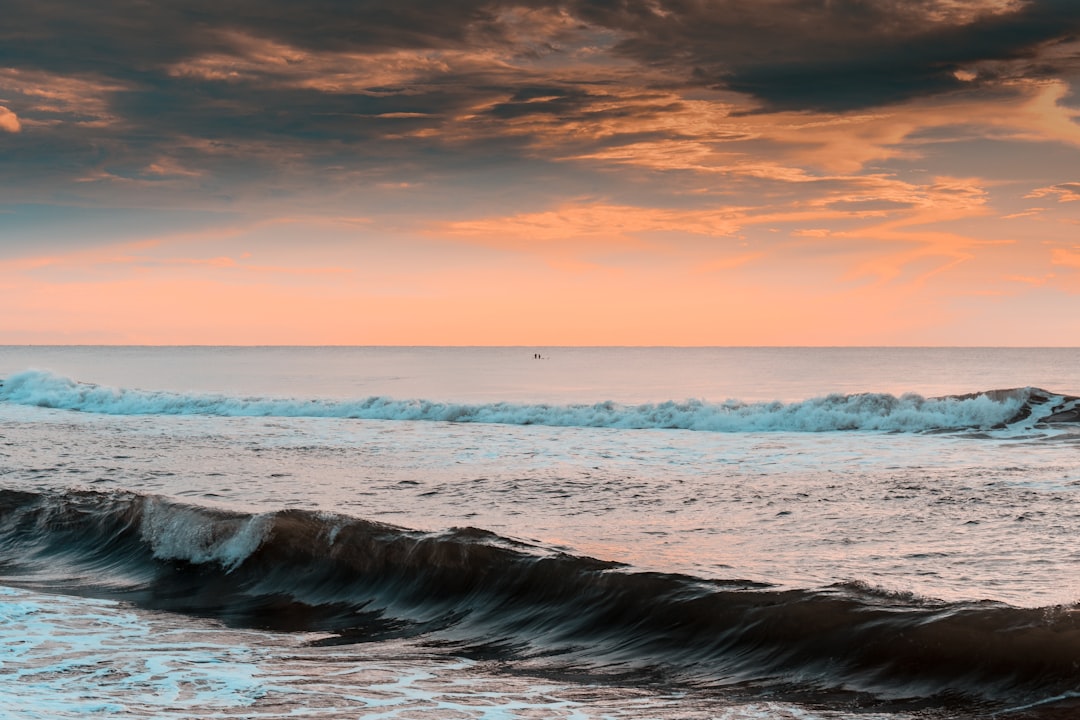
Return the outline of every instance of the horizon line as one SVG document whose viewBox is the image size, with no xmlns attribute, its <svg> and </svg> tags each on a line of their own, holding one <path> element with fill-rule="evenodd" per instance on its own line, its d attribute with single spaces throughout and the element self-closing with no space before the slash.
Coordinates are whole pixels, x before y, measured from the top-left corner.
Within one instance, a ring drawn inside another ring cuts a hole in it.
<svg viewBox="0 0 1080 720">
<path fill-rule="evenodd" d="M 794 344 L 720 345 L 642 344 L 607 344 L 585 345 L 550 344 L 540 343 L 528 345 L 518 344 L 311 344 L 254 343 L 234 344 L 194 343 L 0 343 L 0 348 L 223 348 L 243 349 L 324 348 L 358 349 L 367 348 L 486 349 L 535 349 L 548 348 L 571 349 L 897 349 L 1029 349 L 1080 349 L 1080 345 L 922 345 L 918 344 L 846 345 L 823 344 L 819 345 Z"/>
</svg>

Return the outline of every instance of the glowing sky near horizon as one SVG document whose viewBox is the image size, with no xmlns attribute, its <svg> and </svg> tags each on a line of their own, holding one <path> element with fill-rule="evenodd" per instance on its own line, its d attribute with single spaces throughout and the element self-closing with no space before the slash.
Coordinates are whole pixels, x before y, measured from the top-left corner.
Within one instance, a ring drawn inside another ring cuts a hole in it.
<svg viewBox="0 0 1080 720">
<path fill-rule="evenodd" d="M 449 0 L 445 2 L 132 0 L 6 0 L 0 38 L 0 343 L 647 345 L 1076 345 L 1080 323 L 1080 3 L 1070 0 Z"/>
</svg>

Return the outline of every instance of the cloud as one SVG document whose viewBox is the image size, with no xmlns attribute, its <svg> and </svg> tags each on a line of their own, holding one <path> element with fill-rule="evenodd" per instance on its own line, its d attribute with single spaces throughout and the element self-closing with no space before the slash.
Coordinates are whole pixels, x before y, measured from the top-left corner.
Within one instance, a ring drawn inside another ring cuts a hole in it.
<svg viewBox="0 0 1080 720">
<path fill-rule="evenodd" d="M 1053 76 L 1076 64 L 1075 54 L 1058 50 L 1080 30 L 1080 6 L 1070 0 L 892 0 L 872 3 L 865 0 L 716 0 L 706 3 L 679 0 L 629 0 L 615 4 L 586 0 L 465 0 L 338 3 L 331 0 L 313 0 L 300 7 L 286 0 L 242 0 L 226 3 L 198 0 L 162 4 L 125 0 L 105 0 L 91 8 L 75 0 L 10 0 L 5 5 L 5 29 L 0 29 L 0 67 L 124 83 L 140 94 L 216 101 L 217 110 L 235 110 L 263 98 L 237 96 L 237 85 L 308 87 L 328 94 L 353 92 L 400 97 L 423 87 L 449 90 L 441 100 L 499 89 L 528 91 L 534 70 L 549 70 L 576 59 L 586 84 L 614 64 L 629 63 L 642 79 L 661 80 L 670 87 L 711 87 L 741 92 L 772 108 L 832 110 L 880 106 L 915 97 L 1024 78 Z M 437 104 L 411 109 L 406 103 L 375 105 L 371 113 L 438 112 Z M 340 102 L 325 98 L 309 108 L 317 113 L 341 111 Z M 214 83 L 233 84 L 229 99 L 215 96 Z M 513 101 L 494 110 L 505 113 L 527 109 Z"/>
<path fill-rule="evenodd" d="M 742 208 L 695 210 L 679 210 L 615 205 L 599 202 L 567 203 L 553 210 L 466 221 L 456 221 L 440 226 L 439 231 L 448 235 L 479 239 L 505 247 L 535 247 L 545 243 L 568 243 L 578 248 L 591 244 L 620 246 L 645 233 L 662 231 L 721 237 L 734 235 L 745 212 Z"/>
<path fill-rule="evenodd" d="M 621 32 L 617 51 L 644 63 L 668 67 L 674 74 L 686 73 L 689 82 L 722 87 L 749 94 L 771 108 L 835 110 L 876 106 L 1010 77 L 1040 76 L 1051 69 L 1036 62 L 1051 45 L 1072 38 L 1080 25 L 1080 7 L 1070 0 L 1035 0 L 1020 2 L 918 0 L 871 2 L 860 0 L 764 0 L 752 3 L 730 0 L 694 4 L 680 0 L 640 0 L 616 4 L 580 3 L 579 11 L 585 20 Z"/>
<path fill-rule="evenodd" d="M 1062 0 L 785 0 L 689 2 L 685 0 L 449 0 L 445 3 L 312 0 L 301 7 L 284 0 L 183 0 L 174 3 L 104 0 L 92 8 L 75 0 L 8 0 L 0 33 L 0 101 L 19 109 L 20 152 L 2 156 L 0 179 L 19 200 L 57 194 L 81 203 L 126 201 L 135 204 L 229 208 L 256 200 L 278 205 L 380 198 L 392 187 L 430 188 L 421 200 L 452 210 L 470 190 L 476 204 L 515 204 L 503 214 L 552 206 L 601 186 L 614 204 L 633 204 L 645 180 L 667 175 L 649 191 L 671 197 L 694 183 L 720 194 L 738 186 L 742 205 L 749 188 L 791 193 L 780 185 L 847 184 L 855 173 L 881 174 L 873 163 L 917 160 L 948 132 L 1026 142 L 1052 140 L 1080 146 L 1080 133 L 1063 76 L 1078 63 L 1070 35 L 1080 31 L 1080 5 Z M 507 197 L 506 185 L 531 183 L 541 202 Z M 441 200 L 437 188 L 454 187 Z"/>
<path fill-rule="evenodd" d="M 1080 201 L 1080 182 L 1070 182 L 1039 188 L 1026 195 L 1025 198 L 1031 199 L 1056 196 L 1058 201 L 1062 203 Z"/>
<path fill-rule="evenodd" d="M 119 123 L 120 119 L 111 113 L 110 106 L 113 94 L 130 88 L 125 83 L 101 78 L 87 77 L 81 74 L 68 75 L 35 68 L 0 68 L 0 86 L 6 95 L 18 97 L 24 116 L 33 117 L 31 124 L 41 127 L 53 127 L 66 124 L 88 129 L 107 127 Z"/>
<path fill-rule="evenodd" d="M 1058 265 L 1080 269 L 1080 248 L 1074 246 L 1073 248 L 1055 248 L 1052 250 L 1051 261 L 1054 265 Z"/>
<path fill-rule="evenodd" d="M 564 202 L 551 209 L 430 224 L 428 231 L 433 237 L 541 257 L 553 265 L 578 269 L 620 264 L 633 255 L 655 259 L 692 258 L 699 268 L 728 269 L 769 256 L 788 254 L 793 247 L 830 247 L 850 260 L 840 275 L 850 282 L 868 277 L 875 281 L 912 280 L 919 282 L 971 258 L 983 242 L 962 233 L 940 228 L 941 224 L 988 215 L 986 189 L 978 178 L 934 177 L 919 185 L 884 176 L 853 176 L 814 181 L 794 205 L 783 198 L 741 207 L 731 204 L 691 207 L 632 206 L 587 199 Z M 786 234 L 776 230 L 777 226 L 790 227 Z M 909 269 L 921 266 L 913 279 Z"/>
<path fill-rule="evenodd" d="M 11 133 L 18 133 L 23 129 L 19 119 L 16 114 L 6 107 L 0 105 L 0 130 Z"/>
</svg>

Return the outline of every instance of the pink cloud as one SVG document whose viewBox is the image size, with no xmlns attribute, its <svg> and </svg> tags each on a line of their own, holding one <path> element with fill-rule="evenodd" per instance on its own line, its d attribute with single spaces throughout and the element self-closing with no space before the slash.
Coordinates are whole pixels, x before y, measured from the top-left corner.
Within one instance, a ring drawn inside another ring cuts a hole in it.
<svg viewBox="0 0 1080 720">
<path fill-rule="evenodd" d="M 1052 250 L 1052 263 L 1056 265 L 1080 269 L 1080 247 L 1074 247 L 1070 249 L 1060 248 L 1056 248 Z"/>
<path fill-rule="evenodd" d="M 22 121 L 25 125 L 48 126 L 71 124 L 84 128 L 99 128 L 121 124 L 110 108 L 110 97 L 126 88 L 115 81 L 96 80 L 91 78 L 67 76 L 40 70 L 23 70 L 11 68 L 0 68 L 0 89 L 7 94 L 18 96 L 26 118 L 31 111 L 35 118 Z"/>
<path fill-rule="evenodd" d="M 19 133 L 22 129 L 22 125 L 16 114 L 6 107 L 0 105 L 0 130 L 11 133 Z"/>
<path fill-rule="evenodd" d="M 1068 182 L 1036 189 L 1024 197 L 1029 199 L 1056 196 L 1058 201 L 1063 203 L 1068 202 L 1080 201 L 1080 182 Z"/>
</svg>

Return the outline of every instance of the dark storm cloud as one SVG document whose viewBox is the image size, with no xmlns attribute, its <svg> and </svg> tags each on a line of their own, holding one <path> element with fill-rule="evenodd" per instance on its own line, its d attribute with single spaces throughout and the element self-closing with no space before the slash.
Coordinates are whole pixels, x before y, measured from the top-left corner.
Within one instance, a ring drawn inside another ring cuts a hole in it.
<svg viewBox="0 0 1080 720">
<path fill-rule="evenodd" d="M 396 0 L 311 0 L 301 3 L 278 0 L 151 2 L 144 0 L 108 0 L 92 3 L 69 0 L 6 0 L 0 35 L 0 66 L 37 68 L 56 72 L 97 73 L 133 81 L 159 81 L 164 67 L 205 53 L 230 52 L 227 32 L 241 33 L 307 50 L 365 53 L 394 50 L 511 48 L 514 32 L 505 14 L 512 9 L 559 9 L 586 24 L 618 33 L 616 52 L 649 65 L 669 69 L 672 78 L 733 88 L 783 107 L 846 107 L 867 106 L 960 86 L 953 72 L 973 63 L 1033 58 L 1047 44 L 1080 34 L 1080 4 L 1072 0 L 1031 0 L 1012 12 L 981 13 L 979 2 L 944 4 L 936 0 L 596 0 Z M 1045 62 L 1038 71 L 1054 72 Z"/>
<path fill-rule="evenodd" d="M 116 0 L 89 3 L 67 0 L 5 0 L 0 25 L 0 102 L 18 115 L 27 131 L 19 139 L 0 144 L 0 159 L 10 160 L 40 151 L 55 164 L 85 164 L 87 154 L 104 152 L 128 155 L 168 151 L 178 138 L 249 142 L 254 140 L 364 142 L 422 126 L 496 91 L 487 80 L 431 70 L 433 83 L 424 87 L 381 86 L 375 76 L 367 86 L 332 91 L 301 82 L 341 68 L 325 68 L 314 62 L 297 71 L 286 56 L 277 66 L 261 57 L 245 57 L 244 41 L 263 41 L 324 54 L 469 48 L 476 42 L 501 43 L 491 12 L 477 2 L 409 3 L 312 1 L 301 4 L 279 0 L 155 2 Z M 204 57 L 216 57 L 227 71 L 233 58 L 246 63 L 244 71 L 232 78 L 176 68 Z"/>
<path fill-rule="evenodd" d="M 967 16 L 931 0 L 762 0 L 758 2 L 670 0 L 613 3 L 585 0 L 579 5 L 579 14 L 590 22 L 621 30 L 627 35 L 616 51 L 651 65 L 688 70 L 697 82 L 745 92 L 776 108 L 837 110 L 873 106 L 964 87 L 967 83 L 955 74 L 985 62 L 981 75 L 988 80 L 1005 71 L 1023 75 L 1055 74 L 1062 69 L 1047 60 L 1019 68 L 1002 69 L 999 64 L 1034 59 L 1052 43 L 1074 40 L 1080 32 L 1080 4 L 1072 0 L 1032 0 L 1010 12 L 975 14 L 980 8 L 972 2 Z"/>
<path fill-rule="evenodd" d="M 0 161 L 11 174 L 50 167 L 74 177 L 87 168 L 135 179 L 162 154 L 207 168 L 247 151 L 252 163 L 277 161 L 255 156 L 252 146 L 276 144 L 278 154 L 317 157 L 323 145 L 371 165 L 411 153 L 444 164 L 461 160 L 432 150 L 452 146 L 467 154 L 526 152 L 527 136 L 502 137 L 500 122 L 526 128 L 531 117 L 538 133 L 555 121 L 592 121 L 680 112 L 670 97 L 647 99 L 633 83 L 674 89 L 706 86 L 740 91 L 767 108 L 837 110 L 875 106 L 1007 78 L 1056 75 L 1072 57 L 1045 51 L 1080 34 L 1080 4 L 1072 0 L 1032 0 L 1009 11 L 990 12 L 977 0 L 711 0 L 364 0 L 229 0 L 101 0 L 4 0 L 0 36 L 0 102 L 23 122 L 21 135 L 0 133 Z M 641 76 L 603 74 L 615 58 L 636 62 Z M 595 43 L 591 62 L 572 58 L 575 45 Z M 150 179 L 170 176 L 159 168 Z"/>
<path fill-rule="evenodd" d="M 4 4 L 4 22 L 0 32 L 0 59 L 7 63 L 32 63 L 43 67 L 92 70 L 113 65 L 131 70 L 145 69 L 203 52 L 223 49 L 217 31 L 244 31 L 306 48 L 334 50 L 354 49 L 429 48 L 457 45 L 467 40 L 468 29 L 490 19 L 481 2 L 357 2 L 326 0 L 312 0 L 302 3 L 283 0 L 217 2 L 210 0 L 184 0 L 180 2 L 149 2 L 145 0 L 105 0 L 89 3 L 72 0 L 7 0 Z"/>
</svg>

